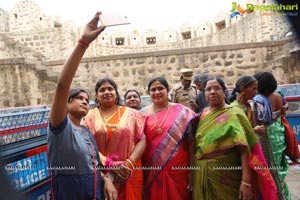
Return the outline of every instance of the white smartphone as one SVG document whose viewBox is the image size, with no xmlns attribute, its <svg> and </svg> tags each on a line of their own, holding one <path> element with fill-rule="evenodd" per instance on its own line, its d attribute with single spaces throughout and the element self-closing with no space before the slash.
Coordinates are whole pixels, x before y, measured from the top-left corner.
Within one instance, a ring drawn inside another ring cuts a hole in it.
<svg viewBox="0 0 300 200">
<path fill-rule="evenodd" d="M 100 17 L 101 24 L 107 26 L 107 27 L 110 26 L 114 26 L 130 24 L 130 22 L 128 18 L 125 14 L 101 14 Z"/>
</svg>

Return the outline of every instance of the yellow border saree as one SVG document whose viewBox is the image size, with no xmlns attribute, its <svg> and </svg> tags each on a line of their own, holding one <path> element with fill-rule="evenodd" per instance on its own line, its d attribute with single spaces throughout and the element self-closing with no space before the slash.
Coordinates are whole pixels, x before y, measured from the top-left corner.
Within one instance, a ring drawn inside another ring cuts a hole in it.
<svg viewBox="0 0 300 200">
<path fill-rule="evenodd" d="M 90 129 L 90 130 L 94 136 L 100 152 L 103 156 L 100 156 L 101 161 L 103 166 L 110 167 L 110 162 L 107 161 L 110 159 L 115 162 L 122 161 L 126 160 L 131 154 L 134 148 L 136 143 L 145 138 L 144 132 L 144 128 L 145 116 L 138 111 L 127 107 L 119 107 L 121 113 L 121 117 L 114 130 L 107 130 L 109 129 L 106 125 L 97 107 L 92 109 L 85 118 L 83 125 Z M 142 170 L 138 169 L 139 170 L 134 170 L 131 176 L 125 183 L 114 184 L 118 190 L 119 194 L 118 200 L 140 200 L 142 196 L 143 177 Z M 109 119 L 109 123 L 116 123 L 117 113 L 114 113 Z M 136 162 L 137 168 L 141 166 L 141 159 Z"/>
</svg>

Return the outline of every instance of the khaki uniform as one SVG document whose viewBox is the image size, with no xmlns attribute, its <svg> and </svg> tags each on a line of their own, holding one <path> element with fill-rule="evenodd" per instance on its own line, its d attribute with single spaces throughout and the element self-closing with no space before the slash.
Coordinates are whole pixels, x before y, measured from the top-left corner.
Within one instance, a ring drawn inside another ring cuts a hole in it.
<svg viewBox="0 0 300 200">
<path fill-rule="evenodd" d="M 193 85 L 191 85 L 187 90 L 183 89 L 183 85 L 180 83 L 181 84 L 177 84 L 172 90 L 169 95 L 170 96 L 170 100 L 175 103 L 179 103 L 184 105 L 192 110 L 193 110 L 189 102 L 192 101 L 195 103 L 197 102 L 197 91 L 195 86 Z"/>
</svg>

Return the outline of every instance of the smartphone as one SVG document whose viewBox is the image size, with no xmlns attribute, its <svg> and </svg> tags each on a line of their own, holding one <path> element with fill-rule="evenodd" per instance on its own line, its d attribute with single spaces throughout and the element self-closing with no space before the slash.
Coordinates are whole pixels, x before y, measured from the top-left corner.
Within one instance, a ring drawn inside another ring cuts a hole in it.
<svg viewBox="0 0 300 200">
<path fill-rule="evenodd" d="M 107 27 L 110 26 L 114 26 L 130 24 L 130 22 L 128 18 L 125 14 L 101 14 L 100 17 L 101 24 L 107 26 Z"/>
</svg>

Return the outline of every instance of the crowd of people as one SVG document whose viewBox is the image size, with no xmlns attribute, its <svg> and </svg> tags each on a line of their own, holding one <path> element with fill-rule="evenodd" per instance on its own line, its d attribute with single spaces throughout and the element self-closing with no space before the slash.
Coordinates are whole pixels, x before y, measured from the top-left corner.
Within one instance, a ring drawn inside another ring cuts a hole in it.
<svg viewBox="0 0 300 200">
<path fill-rule="evenodd" d="M 192 69 L 184 68 L 180 70 L 180 83 L 171 89 L 165 77 L 156 77 L 149 80 L 148 91 L 152 104 L 141 107 L 141 97 L 137 90 L 128 90 L 124 96 L 124 105 L 122 105 L 116 82 L 109 77 L 100 78 L 95 85 L 96 106 L 89 110 L 89 95 L 84 89 L 70 89 L 70 85 L 85 51 L 105 28 L 104 26 L 98 27 L 99 11 L 85 27 L 76 47 L 66 61 L 59 77 L 51 111 L 48 138 L 49 158 L 52 169 L 52 199 L 78 199 L 139 200 L 162 199 L 189 200 L 240 199 L 244 200 L 257 199 L 290 199 L 288 188 L 284 181 L 288 168 L 285 156 L 284 130 L 279 117 L 283 112 L 282 98 L 275 91 L 278 84 L 271 72 L 261 72 L 251 76 L 241 76 L 230 95 L 223 80 L 217 77 L 211 77 L 205 72 L 194 77 Z M 62 170 L 61 166 L 75 166 L 73 170 Z"/>
</svg>

